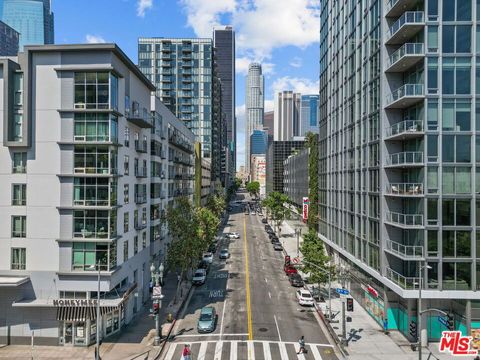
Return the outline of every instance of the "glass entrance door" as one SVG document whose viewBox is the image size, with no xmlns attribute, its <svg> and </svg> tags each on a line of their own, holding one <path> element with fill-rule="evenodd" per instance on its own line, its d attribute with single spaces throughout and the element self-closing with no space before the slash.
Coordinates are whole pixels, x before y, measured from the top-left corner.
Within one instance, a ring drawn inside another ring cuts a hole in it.
<svg viewBox="0 0 480 360">
<path fill-rule="evenodd" d="M 64 344 L 66 345 L 70 345 L 72 344 L 73 336 L 73 323 L 71 323 L 65 322 L 64 335 Z"/>
</svg>

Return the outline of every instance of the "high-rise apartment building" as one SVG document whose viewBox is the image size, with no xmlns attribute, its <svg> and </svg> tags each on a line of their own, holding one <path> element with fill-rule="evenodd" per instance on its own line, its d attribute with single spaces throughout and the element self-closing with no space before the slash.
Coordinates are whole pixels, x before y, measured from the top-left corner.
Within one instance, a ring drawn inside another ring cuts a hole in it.
<svg viewBox="0 0 480 360">
<path fill-rule="evenodd" d="M 456 328 L 469 336 L 471 328 L 480 326 L 480 199 L 480 169 L 479 102 L 480 88 L 475 76 L 480 66 L 476 53 L 480 50 L 477 46 L 480 34 L 477 30 L 480 11 L 478 1 L 464 0 L 444 0 L 414 1 L 410 0 L 353 2 L 344 1 L 321 1 L 320 60 L 320 178 L 319 231 L 322 238 L 343 264 L 349 267 L 351 292 L 379 324 L 387 317 L 389 328 L 398 330 L 411 339 L 408 325 L 417 322 L 419 310 L 435 308 L 453 314 Z M 422 317 L 422 339 L 437 340 L 445 329 L 434 312 L 425 312 Z M 419 287 L 422 287 L 422 309 L 418 308 Z"/>
<path fill-rule="evenodd" d="M 235 105 L 235 33 L 232 26 L 223 26 L 221 27 L 216 27 L 213 32 L 215 75 L 218 77 L 221 84 L 221 101 L 222 111 L 224 115 L 224 120 L 226 124 L 226 143 L 221 144 L 223 151 L 229 151 L 231 160 L 228 169 L 224 168 L 223 173 L 227 179 L 224 179 L 224 186 L 225 182 L 229 183 L 235 174 L 236 158 L 236 152 L 230 149 L 236 149 L 236 128 Z"/>
<path fill-rule="evenodd" d="M 261 64 L 257 63 L 249 63 L 248 73 L 246 77 L 246 95 L 245 104 L 246 108 L 245 119 L 246 124 L 245 141 L 245 161 L 246 171 L 250 172 L 250 158 L 251 154 L 250 149 L 250 136 L 255 129 L 263 129 L 264 103 L 264 78 L 262 74 L 262 69 Z"/>
<path fill-rule="evenodd" d="M 22 51 L 24 45 L 29 45 L 54 44 L 54 15 L 51 10 L 51 0 L 0 0 L 0 20 L 4 22 L 15 30 L 20 34 L 19 43 L 19 50 Z"/>
<path fill-rule="evenodd" d="M 166 227 L 161 215 L 176 196 L 192 194 L 193 178 L 193 149 L 194 135 L 153 94 L 155 87 L 115 44 L 86 44 L 82 45 L 58 45 L 26 46 L 17 58 L 0 58 L 2 84 L 0 97 L 5 100 L 0 127 L 0 192 L 0 335 L 0 342 L 6 344 L 30 344 L 34 336 L 36 344 L 75 346 L 87 346 L 95 342 L 97 331 L 102 339 L 121 331 L 149 298 L 150 264 L 164 262 L 168 240 Z M 99 294 L 101 325 L 97 330 L 96 307 Z M 181 192 L 166 195 L 166 190 L 171 187 Z"/>
<path fill-rule="evenodd" d="M 15 30 L 0 20 L 0 56 L 17 56 L 19 49 L 19 33 Z"/>
<path fill-rule="evenodd" d="M 212 158 L 212 122 L 213 44 L 211 39 L 145 38 L 138 38 L 138 65 L 140 69 L 155 85 L 157 89 L 156 94 L 161 100 L 195 135 L 202 148 L 202 158 Z"/>
<path fill-rule="evenodd" d="M 304 136 L 309 132 L 317 134 L 318 132 L 318 127 L 319 113 L 318 109 L 319 103 L 319 95 L 301 95 L 300 119 L 300 123 L 299 136 Z"/>
<path fill-rule="evenodd" d="M 274 141 L 292 141 L 294 136 L 300 136 L 300 114 L 301 94 L 290 91 L 283 91 L 275 94 L 274 105 Z"/>
</svg>

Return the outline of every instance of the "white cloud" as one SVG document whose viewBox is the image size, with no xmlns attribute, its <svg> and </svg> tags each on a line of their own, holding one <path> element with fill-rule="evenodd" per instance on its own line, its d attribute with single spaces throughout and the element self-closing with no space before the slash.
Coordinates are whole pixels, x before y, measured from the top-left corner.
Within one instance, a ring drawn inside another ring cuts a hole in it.
<svg viewBox="0 0 480 360">
<path fill-rule="evenodd" d="M 296 56 L 297 57 L 295 57 L 291 60 L 289 64 L 291 64 L 289 65 L 296 68 L 300 68 L 302 65 L 302 60 L 301 58 Z"/>
<path fill-rule="evenodd" d="M 248 67 L 251 62 L 251 61 L 249 58 L 245 57 L 237 57 L 235 61 L 235 66 L 236 72 L 243 75 L 247 75 L 248 71 Z"/>
<path fill-rule="evenodd" d="M 274 100 L 264 100 L 264 112 L 266 112 L 273 111 L 274 107 Z"/>
<path fill-rule="evenodd" d="M 146 10 L 151 9 L 153 6 L 153 0 L 137 0 L 137 16 L 142 17 L 146 16 L 145 15 Z"/>
<path fill-rule="evenodd" d="M 86 42 L 91 44 L 98 43 L 104 43 L 106 42 L 104 38 L 101 36 L 97 35 L 87 34 L 85 38 L 85 40 Z"/>
<path fill-rule="evenodd" d="M 276 79 L 271 86 L 274 94 L 281 91 L 287 90 L 291 90 L 295 92 L 298 92 L 302 94 L 319 94 L 319 81 L 313 81 L 309 79 L 303 78 L 298 78 L 286 76 Z"/>
</svg>

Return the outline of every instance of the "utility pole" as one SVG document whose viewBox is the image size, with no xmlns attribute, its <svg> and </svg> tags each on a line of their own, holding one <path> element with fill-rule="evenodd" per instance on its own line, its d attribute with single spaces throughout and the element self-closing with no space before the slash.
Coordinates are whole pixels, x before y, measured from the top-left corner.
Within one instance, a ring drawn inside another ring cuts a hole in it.
<svg viewBox="0 0 480 360">
<path fill-rule="evenodd" d="M 342 297 L 342 341 L 345 346 L 348 346 L 347 340 L 346 329 L 346 308 L 345 310 L 346 304 L 346 299 L 343 299 Z M 345 281 L 346 273 L 345 273 L 342 268 L 341 278 L 342 280 L 342 287 L 344 290 L 345 286 Z"/>
</svg>

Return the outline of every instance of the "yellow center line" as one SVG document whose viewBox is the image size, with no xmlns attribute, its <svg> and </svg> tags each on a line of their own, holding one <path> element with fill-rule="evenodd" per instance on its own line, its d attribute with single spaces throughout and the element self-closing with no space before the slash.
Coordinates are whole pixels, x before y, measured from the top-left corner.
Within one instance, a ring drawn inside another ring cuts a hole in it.
<svg viewBox="0 0 480 360">
<path fill-rule="evenodd" d="M 250 286 L 249 279 L 249 275 L 248 252 L 247 242 L 246 229 L 246 217 L 244 214 L 244 239 L 245 261 L 245 265 L 246 277 L 245 281 L 246 285 L 246 298 L 247 312 L 248 334 L 248 338 L 249 340 L 253 340 L 252 320 L 251 307 Z"/>
</svg>

